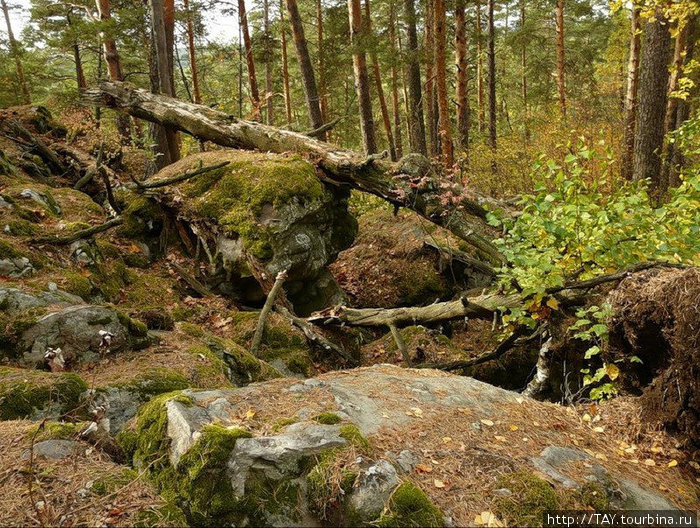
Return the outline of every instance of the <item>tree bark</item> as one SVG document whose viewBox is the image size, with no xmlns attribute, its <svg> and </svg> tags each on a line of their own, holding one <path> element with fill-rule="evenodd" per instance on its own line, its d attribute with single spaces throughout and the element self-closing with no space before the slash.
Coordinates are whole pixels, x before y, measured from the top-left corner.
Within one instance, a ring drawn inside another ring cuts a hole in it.
<svg viewBox="0 0 700 528">
<path fill-rule="evenodd" d="M 248 25 L 246 9 L 244 0 L 238 0 L 239 23 L 241 27 L 243 36 L 246 58 L 248 75 L 252 106 L 252 112 L 253 120 L 257 121 L 261 121 L 260 97 L 258 88 L 251 40 Z"/>
<path fill-rule="evenodd" d="M 297 0 L 286 0 L 287 9 L 290 17 L 292 32 L 302 77 L 302 81 L 306 98 L 311 128 L 316 130 L 324 125 L 323 120 L 315 77 L 312 62 L 309 53 L 302 23 L 297 4 Z M 321 139 L 326 139 L 324 135 Z"/>
<path fill-rule="evenodd" d="M 308 156 L 319 169 L 319 175 L 323 180 L 337 185 L 342 184 L 373 194 L 395 205 L 409 208 L 430 221 L 449 230 L 458 237 L 470 244 L 486 259 L 500 265 L 506 261 L 484 232 L 486 212 L 477 200 L 460 196 L 459 208 L 443 200 L 444 189 L 425 158 L 421 163 L 414 159 L 409 165 L 386 163 L 377 156 L 366 157 L 292 131 L 278 129 L 255 122 L 237 119 L 226 113 L 217 111 L 202 105 L 197 105 L 146 92 L 123 83 L 103 82 L 98 90 L 88 90 L 85 97 L 96 103 L 119 109 L 137 117 L 178 129 L 199 138 L 227 147 L 278 153 L 295 152 Z M 413 182 L 426 178 L 433 183 L 418 186 Z"/>
<path fill-rule="evenodd" d="M 265 55 L 265 79 L 266 123 L 271 126 L 274 125 L 274 102 L 272 82 L 272 56 L 270 28 L 269 7 L 269 0 L 263 0 L 264 21 Z"/>
<path fill-rule="evenodd" d="M 631 32 L 627 76 L 627 86 L 625 102 L 625 115 L 624 148 L 621 163 L 621 174 L 626 180 L 631 180 L 633 175 L 635 135 L 637 104 L 637 96 L 639 77 L 639 57 L 641 41 L 640 34 L 640 12 L 639 8 L 633 7 L 631 15 Z"/>
<path fill-rule="evenodd" d="M 193 97 L 194 103 L 199 104 L 201 103 L 201 95 L 199 83 L 199 79 L 195 48 L 194 29 L 193 25 L 192 14 L 189 9 L 189 0 L 183 0 L 186 13 L 186 29 L 188 44 L 188 52 L 193 90 Z"/>
<path fill-rule="evenodd" d="M 434 13 L 435 75 L 435 85 L 437 94 L 439 126 L 439 142 L 442 162 L 449 168 L 454 164 L 454 158 L 451 125 L 449 104 L 447 91 L 446 70 L 447 41 L 446 34 L 446 13 L 445 0 L 434 0 Z"/>
<path fill-rule="evenodd" d="M 437 127 L 435 83 L 435 51 L 434 24 L 435 20 L 434 13 L 434 0 L 425 0 L 425 6 L 424 21 L 425 19 L 424 38 L 425 60 L 425 89 L 427 132 L 428 136 L 427 145 L 429 156 L 433 157 L 438 154 L 438 136 Z"/>
<path fill-rule="evenodd" d="M 399 106 L 398 83 L 398 75 L 395 59 L 391 66 L 392 105 L 394 132 L 394 139 L 396 156 L 397 160 L 403 156 L 401 121 L 401 114 Z M 390 49 L 393 57 L 398 57 L 398 52 L 396 41 L 396 25 L 395 0 L 390 0 L 389 26 L 388 31 L 389 31 Z"/>
<path fill-rule="evenodd" d="M 0 6 L 3 12 L 6 24 L 11 54 L 15 62 L 16 73 L 18 82 L 22 93 L 22 104 L 30 104 L 31 98 L 26 79 L 19 51 L 19 47 L 13 33 L 8 7 L 5 0 L 0 0 Z"/>
<path fill-rule="evenodd" d="M 360 0 L 348 0 L 348 5 L 351 45 L 353 49 L 353 66 L 360 116 L 360 125 L 364 148 L 366 154 L 372 154 L 377 152 L 369 84 L 369 79 L 366 64 L 366 59 L 364 47 L 365 43 L 365 31 L 363 27 L 362 14 Z"/>
<path fill-rule="evenodd" d="M 289 78 L 287 48 L 286 31 L 286 25 L 284 19 L 284 0 L 280 0 L 280 25 L 281 41 L 282 63 L 283 92 L 285 104 L 285 113 L 287 126 L 291 126 L 292 118 L 291 99 Z"/>
<path fill-rule="evenodd" d="M 557 83 L 559 107 L 562 118 L 566 118 L 566 104 L 565 81 L 565 72 L 564 63 L 565 59 L 564 36 L 564 0 L 557 0 L 556 15 L 557 50 Z"/>
<path fill-rule="evenodd" d="M 663 13 L 659 9 L 653 21 L 647 22 L 645 30 L 645 39 L 641 59 L 641 66 L 639 86 L 639 99 L 635 143 L 634 180 L 647 179 L 651 181 L 651 191 L 658 199 L 665 191 L 661 176 L 661 159 L 660 155 L 663 144 L 668 81 L 669 76 L 668 63 L 670 52 L 670 37 Z"/>
<path fill-rule="evenodd" d="M 476 0 L 476 36 L 477 58 L 477 105 L 478 127 L 480 133 L 484 133 L 485 128 L 484 91 L 483 82 L 483 44 L 481 10 L 481 5 L 480 0 Z"/>
<path fill-rule="evenodd" d="M 466 153 L 468 149 L 469 139 L 470 114 L 468 84 L 468 60 L 467 55 L 468 51 L 466 17 L 466 4 L 465 0 L 456 0 L 455 11 L 455 60 L 457 73 L 456 84 L 457 122 L 457 142 L 461 150 Z"/>
<path fill-rule="evenodd" d="M 404 17 L 407 33 L 407 75 L 409 115 L 409 140 L 411 152 L 427 155 L 424 118 L 423 113 L 420 67 L 418 56 L 418 42 L 416 24 L 416 16 L 414 0 L 404 0 Z"/>
<path fill-rule="evenodd" d="M 379 64 L 376 52 L 373 49 L 369 51 L 372 64 L 375 83 L 384 127 L 387 138 L 391 160 L 396 161 L 397 157 L 391 125 L 391 121 L 387 106 L 382 83 Z M 370 0 L 364 0 L 366 19 L 366 34 L 372 35 L 371 15 Z"/>
<path fill-rule="evenodd" d="M 174 58 L 168 54 L 170 49 L 168 36 L 170 15 L 166 10 L 165 0 L 150 0 L 151 16 L 153 31 L 153 39 L 158 79 L 159 93 L 175 98 L 174 86 L 172 82 L 171 67 Z M 158 145 L 158 157 L 156 161 L 157 168 L 161 168 L 177 161 L 180 157 L 178 138 L 175 131 L 166 127 L 163 131 L 156 129 L 156 137 Z"/>
<path fill-rule="evenodd" d="M 321 0 L 316 0 L 317 37 L 318 57 L 318 70 L 319 84 L 320 102 L 322 119 L 324 124 L 329 122 L 327 102 L 327 92 L 325 68 L 323 34 L 323 8 Z"/>
<path fill-rule="evenodd" d="M 527 142 L 530 138 L 529 122 L 530 118 L 528 102 L 527 77 L 527 64 L 526 45 L 524 39 L 521 48 L 521 89 L 523 105 L 524 123 L 524 135 Z M 525 0 L 521 0 L 520 12 L 521 20 L 521 31 L 524 36 L 525 33 L 525 23 L 526 19 Z"/>
<path fill-rule="evenodd" d="M 497 145 L 497 134 L 496 123 L 497 115 L 496 111 L 497 107 L 496 102 L 496 72 L 495 49 L 494 0 L 488 0 L 488 30 L 489 34 L 488 49 L 488 78 L 489 100 L 489 143 L 492 149 L 495 149 Z"/>
<path fill-rule="evenodd" d="M 87 87 L 87 83 L 83 67 L 79 44 L 77 40 L 74 37 L 72 44 L 72 48 L 75 65 L 76 77 L 76 82 L 79 93 L 82 93 Z M 66 20 L 69 27 L 73 27 L 70 9 L 66 15 Z"/>
</svg>

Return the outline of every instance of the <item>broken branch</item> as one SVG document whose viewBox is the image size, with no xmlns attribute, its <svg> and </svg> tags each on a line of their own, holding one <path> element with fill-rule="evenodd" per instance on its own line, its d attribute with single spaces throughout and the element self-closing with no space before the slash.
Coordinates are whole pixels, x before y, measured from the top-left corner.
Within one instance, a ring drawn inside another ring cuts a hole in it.
<svg viewBox="0 0 700 528">
<path fill-rule="evenodd" d="M 123 223 L 123 219 L 120 215 L 101 224 L 92 227 L 77 231 L 64 237 L 52 236 L 41 237 L 32 239 L 32 243 L 41 244 L 64 245 L 68 245 L 78 240 L 88 238 L 102 232 L 106 231 Z"/>
</svg>

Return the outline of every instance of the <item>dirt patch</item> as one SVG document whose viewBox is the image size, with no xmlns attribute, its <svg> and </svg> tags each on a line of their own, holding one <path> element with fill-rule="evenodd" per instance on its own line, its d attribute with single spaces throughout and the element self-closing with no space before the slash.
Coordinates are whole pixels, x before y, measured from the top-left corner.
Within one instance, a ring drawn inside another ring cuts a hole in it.
<svg viewBox="0 0 700 528">
<path fill-rule="evenodd" d="M 641 402 L 646 420 L 657 422 L 678 433 L 683 440 L 698 449 L 700 444 L 700 268 L 649 271 L 626 279 L 609 296 L 614 315 L 610 323 L 610 342 L 609 361 L 629 361 L 624 370 L 623 384 L 630 391 L 642 393 Z M 635 356 L 642 362 L 630 361 Z"/>
</svg>

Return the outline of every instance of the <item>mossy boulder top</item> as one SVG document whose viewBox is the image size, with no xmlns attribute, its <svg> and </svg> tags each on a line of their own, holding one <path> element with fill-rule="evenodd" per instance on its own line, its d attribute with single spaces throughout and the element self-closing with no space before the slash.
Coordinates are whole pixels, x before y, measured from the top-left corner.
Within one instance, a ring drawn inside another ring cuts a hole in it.
<svg viewBox="0 0 700 528">
<path fill-rule="evenodd" d="M 202 174 L 176 185 L 166 187 L 156 197 L 176 210 L 178 217 L 195 227 L 201 237 L 214 246 L 213 254 L 218 253 L 219 264 L 232 279 L 249 275 L 247 256 L 252 256 L 261 261 L 272 277 L 282 270 L 288 270 L 287 293 L 293 298 L 298 292 L 316 290 L 316 295 L 337 294 L 340 290 L 327 284 L 330 275 L 325 267 L 335 260 L 338 253 L 351 245 L 357 232 L 357 222 L 347 209 L 349 191 L 324 184 L 318 179 L 314 165 L 297 156 L 247 152 L 234 150 L 219 150 L 190 156 L 168 167 L 155 176 L 154 180 L 167 178 L 206 166 L 228 161 L 229 165 Z"/>
</svg>

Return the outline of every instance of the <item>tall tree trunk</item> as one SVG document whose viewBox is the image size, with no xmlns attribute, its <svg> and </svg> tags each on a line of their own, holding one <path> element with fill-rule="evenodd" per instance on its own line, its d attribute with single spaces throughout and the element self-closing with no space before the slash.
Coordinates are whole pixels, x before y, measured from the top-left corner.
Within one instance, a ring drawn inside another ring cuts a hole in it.
<svg viewBox="0 0 700 528">
<path fill-rule="evenodd" d="M 434 27 L 434 0 L 425 0 L 424 19 L 425 19 L 424 36 L 425 62 L 425 68 L 426 76 L 425 83 L 426 105 L 426 112 L 428 141 L 427 148 L 430 156 L 436 156 L 438 151 L 437 118 L 435 111 L 435 77 L 434 64 L 435 60 Z"/>
<path fill-rule="evenodd" d="M 495 35 L 494 12 L 494 0 L 488 0 L 488 4 L 487 8 L 488 12 L 488 78 L 489 100 L 489 144 L 494 150 L 497 145 L 496 121 L 497 117 L 496 90 L 496 72 L 495 49 Z"/>
<path fill-rule="evenodd" d="M 8 35 L 8 39 L 11 53 L 14 58 L 17 78 L 22 94 L 22 104 L 30 104 L 31 99 L 20 55 L 19 47 L 15 39 L 10 20 L 8 7 L 5 0 L 0 0 L 0 5 L 4 15 Z"/>
<path fill-rule="evenodd" d="M 485 128 L 484 91 L 483 82 L 483 47 L 482 24 L 481 5 L 480 0 L 476 0 L 476 38 L 477 60 L 477 106 L 478 128 L 480 133 L 484 133 Z"/>
<path fill-rule="evenodd" d="M 407 33 L 407 75 L 409 115 L 409 135 L 410 151 L 427 155 L 424 119 L 423 114 L 420 66 L 418 55 L 418 41 L 416 25 L 416 16 L 414 0 L 404 0 L 404 16 Z"/>
<path fill-rule="evenodd" d="M 625 115 L 624 148 L 621 161 L 621 175 L 628 180 L 632 179 L 634 162 L 635 133 L 637 104 L 637 95 L 639 79 L 639 57 L 641 40 L 640 35 L 640 9 L 633 7 L 631 15 L 631 31 L 627 75 L 627 87 L 625 101 Z"/>
<path fill-rule="evenodd" d="M 253 109 L 253 120 L 261 121 L 261 116 L 260 99 L 255 69 L 254 59 L 252 49 L 252 44 L 249 31 L 245 4 L 245 0 L 238 0 L 239 23 L 242 31 L 245 49 L 249 83 L 250 90 Z"/>
<path fill-rule="evenodd" d="M 556 15 L 557 50 L 557 83 L 559 107 L 561 115 L 564 119 L 566 116 L 565 74 L 564 63 L 565 59 L 564 36 L 564 0 L 557 0 Z"/>
<path fill-rule="evenodd" d="M 170 50 L 168 34 L 170 13 L 166 9 L 166 0 L 150 0 L 151 16 L 155 57 L 155 64 L 157 71 L 159 92 L 170 97 L 175 97 L 174 84 L 172 83 L 171 66 L 174 62 L 172 56 L 168 56 Z M 175 162 L 180 158 L 179 143 L 176 131 L 166 128 L 161 130 L 157 126 L 155 134 L 159 156 L 156 160 L 156 167 L 161 168 Z"/>
<path fill-rule="evenodd" d="M 635 143 L 634 176 L 635 180 L 648 178 L 651 182 L 651 192 L 659 199 L 665 191 L 661 176 L 661 152 L 664 135 L 664 121 L 666 109 L 668 81 L 669 77 L 668 66 L 670 51 L 670 36 L 665 18 L 659 8 L 653 20 L 646 23 L 644 45 L 642 50 L 639 86 L 639 99 Z"/>
<path fill-rule="evenodd" d="M 72 49 L 74 58 L 76 75 L 76 80 L 78 91 L 81 94 L 87 87 L 87 83 L 83 67 L 79 44 L 76 38 L 73 38 L 72 45 Z M 73 27 L 72 19 L 70 9 L 66 15 L 66 20 L 69 27 Z"/>
<path fill-rule="evenodd" d="M 365 33 L 363 28 L 362 11 L 360 0 L 348 0 L 348 6 L 351 42 L 353 50 L 353 64 L 356 88 L 360 113 L 360 125 L 364 148 L 366 154 L 371 154 L 377 151 L 372 110 L 372 106 L 364 46 L 364 39 Z"/>
<path fill-rule="evenodd" d="M 282 62 L 283 96 L 284 94 L 286 122 L 287 126 L 291 125 L 292 119 L 291 98 L 289 80 L 287 49 L 286 26 L 284 18 L 284 0 L 280 0 L 280 26 L 281 40 Z"/>
<path fill-rule="evenodd" d="M 527 79 L 526 44 L 524 38 L 521 47 L 521 89 L 523 105 L 524 121 L 524 135 L 527 142 L 530 138 L 529 122 L 530 116 L 528 102 Z M 525 33 L 526 10 L 525 12 L 525 0 L 521 0 L 520 12 L 521 20 L 521 31 L 524 37 Z"/>
<path fill-rule="evenodd" d="M 323 25 L 323 8 L 321 0 L 316 0 L 317 35 L 318 55 L 318 68 L 319 88 L 321 112 L 323 121 L 326 124 L 329 120 L 328 114 L 326 76 L 324 60 Z"/>
<path fill-rule="evenodd" d="M 174 45 L 175 11 L 174 0 L 163 0 L 163 23 L 165 31 L 166 53 L 169 81 L 173 97 L 175 96 L 174 67 Z"/>
<path fill-rule="evenodd" d="M 397 157 L 391 125 L 391 120 L 390 118 L 382 84 L 379 64 L 376 52 L 371 48 L 370 53 L 377 93 L 380 105 L 381 114 L 389 148 L 390 156 L 392 161 L 396 161 Z M 372 35 L 371 15 L 370 0 L 364 0 L 366 19 L 366 35 Z"/>
<path fill-rule="evenodd" d="M 397 159 L 403 157 L 401 121 L 401 115 L 399 106 L 398 83 L 398 76 L 396 64 L 397 60 L 392 60 L 391 67 L 392 99 L 392 106 L 394 126 L 394 138 L 396 155 Z M 390 49 L 393 57 L 399 57 L 396 42 L 396 23 L 395 0 L 390 0 L 389 27 L 389 31 Z"/>
<path fill-rule="evenodd" d="M 469 116 L 470 112 L 469 103 L 468 80 L 468 60 L 467 56 L 468 48 L 467 40 L 466 9 L 466 0 L 456 0 L 455 9 L 455 60 L 457 73 L 456 80 L 457 124 L 457 141 L 459 146 L 463 152 L 467 152 L 469 139 Z"/>
<path fill-rule="evenodd" d="M 269 7 L 269 0 L 263 0 L 264 22 L 264 34 L 265 42 L 264 46 L 265 52 L 265 79 L 266 123 L 269 125 L 274 125 L 274 102 L 272 82 L 272 56 L 270 28 Z"/>
<path fill-rule="evenodd" d="M 454 160 L 451 125 L 449 104 L 447 92 L 446 69 L 447 42 L 446 35 L 446 13 L 445 0 L 434 0 L 434 49 L 437 99 L 438 103 L 439 129 L 439 139 L 442 161 L 448 168 L 453 165 Z"/>
<path fill-rule="evenodd" d="M 114 81 L 120 81 L 124 80 L 124 75 L 115 40 L 105 32 L 101 32 L 102 46 L 105 60 L 110 79 Z M 126 143 L 130 141 L 130 120 L 128 116 L 118 115 L 116 121 L 118 131 L 122 141 Z M 99 18 L 103 21 L 107 21 L 111 20 L 110 5 L 110 0 L 96 0 L 96 5 Z"/>
<path fill-rule="evenodd" d="M 197 63 L 195 49 L 194 29 L 192 15 L 189 9 L 189 0 L 183 0 L 184 8 L 186 12 L 186 31 L 188 43 L 188 52 L 192 81 L 194 102 L 197 104 L 201 104 L 201 96 Z"/>
<path fill-rule="evenodd" d="M 677 40 L 674 54 L 675 78 L 670 84 L 670 90 L 677 90 L 678 80 L 684 69 L 693 59 L 695 46 L 697 38 L 697 14 L 689 18 L 683 30 L 684 34 L 682 46 L 685 48 L 679 54 L 679 45 Z M 679 170 L 684 161 L 682 154 L 674 143 L 667 142 L 667 152 L 664 161 L 664 179 L 668 189 L 676 187 L 680 184 Z M 666 116 L 666 133 L 677 129 L 690 117 L 690 105 L 686 99 L 670 98 Z"/>
<path fill-rule="evenodd" d="M 292 32 L 297 54 L 300 69 L 302 76 L 302 81 L 306 98 L 311 127 L 315 129 L 322 127 L 324 123 L 321 111 L 319 97 L 312 64 L 308 49 L 303 27 L 296 0 L 286 0 L 287 9 L 290 17 Z M 326 136 L 325 133 L 319 136 L 320 139 L 324 140 Z"/>
</svg>

